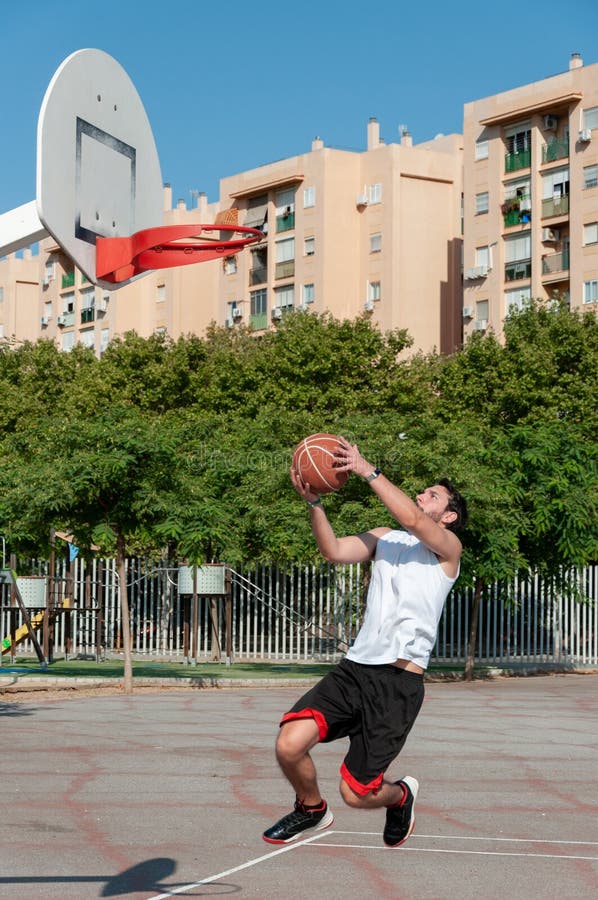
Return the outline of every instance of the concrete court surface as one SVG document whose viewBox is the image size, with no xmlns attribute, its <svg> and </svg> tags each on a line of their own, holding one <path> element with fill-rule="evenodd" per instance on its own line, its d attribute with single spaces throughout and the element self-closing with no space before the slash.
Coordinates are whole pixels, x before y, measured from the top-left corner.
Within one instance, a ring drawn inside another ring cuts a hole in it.
<svg viewBox="0 0 598 900">
<path fill-rule="evenodd" d="M 314 749 L 322 789 L 336 815 L 333 826 L 296 844 L 279 847 L 261 841 L 262 830 L 291 808 L 291 795 L 274 762 L 273 744 L 280 716 L 306 686 L 138 691 L 129 697 L 115 691 L 61 695 L 0 696 L 2 788 L 0 815 L 0 896 L 17 900 L 84 900 L 101 897 L 148 898 L 232 896 L 254 900 L 313 898 L 424 900 L 596 900 L 598 891 L 598 674 L 570 674 L 459 683 L 429 683 L 423 709 L 403 752 L 389 775 L 415 774 L 420 783 L 416 830 L 403 847 L 391 851 L 381 841 L 383 813 L 349 810 L 338 798 L 338 769 L 346 748 L 345 740 Z"/>
</svg>

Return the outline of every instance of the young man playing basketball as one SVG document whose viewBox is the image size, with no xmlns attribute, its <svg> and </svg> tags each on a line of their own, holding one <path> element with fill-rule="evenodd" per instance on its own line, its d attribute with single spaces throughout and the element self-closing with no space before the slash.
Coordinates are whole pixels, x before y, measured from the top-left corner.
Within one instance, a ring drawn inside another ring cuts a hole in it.
<svg viewBox="0 0 598 900">
<path fill-rule="evenodd" d="M 462 546 L 454 531 L 467 523 L 466 501 L 445 479 L 421 492 L 414 502 L 361 456 L 356 446 L 341 438 L 337 460 L 340 468 L 363 477 L 404 530 L 379 527 L 361 534 L 338 538 L 329 523 L 320 500 L 291 468 L 292 485 L 310 506 L 311 526 L 320 551 L 326 560 L 340 564 L 374 562 L 363 624 L 345 658 L 283 716 L 276 746 L 277 762 L 296 794 L 295 808 L 263 833 L 264 840 L 271 843 L 288 843 L 332 824 L 334 818 L 319 790 L 316 771 L 310 752 L 316 744 L 349 736 L 350 746 L 341 767 L 340 794 L 347 806 L 365 809 L 386 808 L 383 841 L 392 848 L 401 845 L 413 831 L 418 783 L 411 775 L 393 783 L 384 774 L 401 749 L 422 705 L 424 693 L 423 675 L 436 639 L 437 627 L 447 595 L 458 576 Z"/>
</svg>

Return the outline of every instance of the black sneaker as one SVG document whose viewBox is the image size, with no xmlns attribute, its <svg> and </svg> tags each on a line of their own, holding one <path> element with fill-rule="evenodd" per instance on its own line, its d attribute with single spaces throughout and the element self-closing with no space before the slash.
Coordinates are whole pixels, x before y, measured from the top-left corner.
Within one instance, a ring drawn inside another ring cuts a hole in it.
<svg viewBox="0 0 598 900">
<path fill-rule="evenodd" d="M 383 834 L 384 843 L 388 846 L 393 847 L 400 846 L 412 833 L 415 823 L 415 800 L 417 796 L 419 786 L 417 780 L 409 775 L 402 780 L 394 783 L 404 785 L 406 793 L 400 806 L 387 807 L 385 828 Z"/>
<path fill-rule="evenodd" d="M 313 829 L 317 831 L 330 826 L 334 820 L 333 815 L 323 800 L 321 809 L 316 810 L 306 809 L 302 801 L 296 800 L 294 811 L 286 815 L 263 833 L 263 839 L 267 842 L 276 844 L 289 843 L 300 838 L 306 830 Z"/>
</svg>

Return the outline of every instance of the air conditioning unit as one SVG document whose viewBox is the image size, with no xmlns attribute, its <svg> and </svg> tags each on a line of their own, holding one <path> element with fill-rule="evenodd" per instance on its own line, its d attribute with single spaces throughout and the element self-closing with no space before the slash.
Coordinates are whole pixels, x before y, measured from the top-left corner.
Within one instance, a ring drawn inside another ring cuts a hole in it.
<svg viewBox="0 0 598 900">
<path fill-rule="evenodd" d="M 542 242 L 554 242 L 558 241 L 560 236 L 560 232 L 556 229 L 544 227 L 541 232 L 541 238 Z"/>
<path fill-rule="evenodd" d="M 67 319 L 65 315 L 59 315 L 56 320 L 58 325 L 61 326 L 67 325 L 66 324 Z"/>
<path fill-rule="evenodd" d="M 107 300 L 103 297 L 95 301 L 95 308 L 98 313 L 105 313 L 107 310 L 107 305 L 108 307 Z"/>
<path fill-rule="evenodd" d="M 45 276 L 42 283 L 44 288 L 46 288 L 49 286 L 50 282 L 50 278 L 47 276 Z"/>
<path fill-rule="evenodd" d="M 44 327 L 48 326 L 50 320 L 50 316 L 42 316 L 41 319 L 41 326 Z"/>
<path fill-rule="evenodd" d="M 485 319 L 474 320 L 473 327 L 473 331 L 487 331 L 488 321 Z"/>
<path fill-rule="evenodd" d="M 489 271 L 488 266 L 476 266 L 466 270 L 464 276 L 465 280 L 474 280 L 486 277 Z"/>
<path fill-rule="evenodd" d="M 271 315 L 273 320 L 280 320 L 282 317 L 282 309 L 278 307 L 277 307 L 272 310 L 272 311 Z"/>
<path fill-rule="evenodd" d="M 558 116 L 548 114 L 543 116 L 543 129 L 547 131 L 553 131 L 557 129 L 558 123 Z"/>
<path fill-rule="evenodd" d="M 590 142 L 592 138 L 592 133 L 591 129 L 581 129 L 578 136 L 580 142 Z"/>
<path fill-rule="evenodd" d="M 299 311 L 307 311 L 308 308 L 307 303 L 303 302 L 302 302 L 298 304 L 297 309 Z"/>
<path fill-rule="evenodd" d="M 368 199 L 367 194 L 360 194 L 356 199 L 356 206 L 359 207 L 364 207 L 368 205 Z"/>
<path fill-rule="evenodd" d="M 232 317 L 227 317 L 225 320 L 225 327 L 228 328 L 232 328 L 234 325 L 234 321 Z"/>
<path fill-rule="evenodd" d="M 374 310 L 375 306 L 374 301 L 372 300 L 366 300 L 364 303 L 364 310 L 368 312 L 370 312 Z"/>
<path fill-rule="evenodd" d="M 462 316 L 464 319 L 467 318 L 473 318 L 474 312 L 474 310 L 472 306 L 464 306 L 462 310 Z"/>
<path fill-rule="evenodd" d="M 232 309 L 232 315 L 233 319 L 237 319 L 242 318 L 243 314 L 243 310 L 239 307 L 236 307 Z"/>
</svg>

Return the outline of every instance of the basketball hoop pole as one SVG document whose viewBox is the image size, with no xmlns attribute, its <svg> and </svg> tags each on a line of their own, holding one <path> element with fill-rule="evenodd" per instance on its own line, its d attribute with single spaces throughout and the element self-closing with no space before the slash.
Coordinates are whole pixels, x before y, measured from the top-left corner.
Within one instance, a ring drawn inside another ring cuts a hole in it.
<svg viewBox="0 0 598 900">
<path fill-rule="evenodd" d="M 98 237 L 96 243 L 96 278 L 113 283 L 119 283 L 149 270 L 181 266 L 232 255 L 250 244 L 261 241 L 264 236 L 262 231 L 244 226 L 221 224 L 174 225 L 145 229 L 137 232 L 129 237 Z M 213 232 L 228 234 L 232 237 L 216 239 L 209 236 Z M 238 238 L 231 236 L 238 233 Z"/>
</svg>

